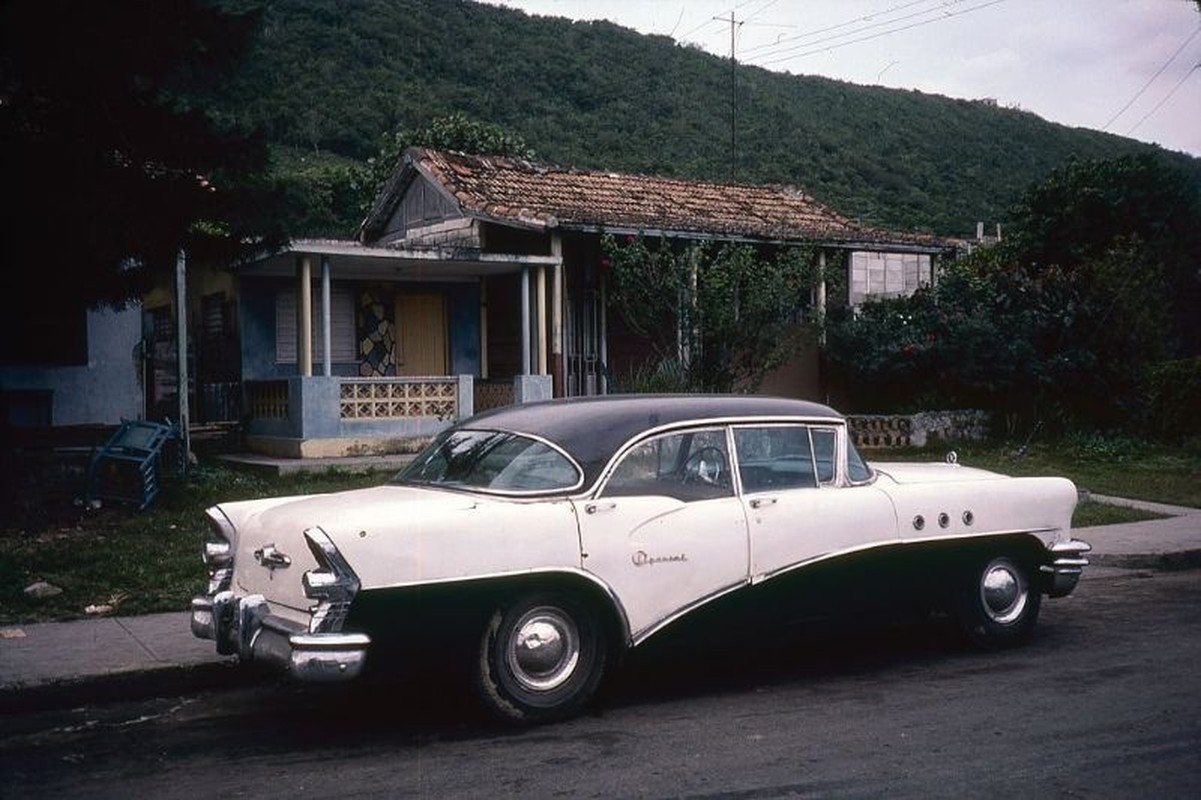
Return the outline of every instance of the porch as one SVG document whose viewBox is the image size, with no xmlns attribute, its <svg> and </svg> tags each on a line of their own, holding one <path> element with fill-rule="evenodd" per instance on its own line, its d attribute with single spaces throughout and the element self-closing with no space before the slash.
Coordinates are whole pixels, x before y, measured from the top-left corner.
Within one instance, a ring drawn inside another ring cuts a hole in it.
<svg viewBox="0 0 1201 800">
<path fill-rule="evenodd" d="M 328 241 L 294 243 L 290 250 L 237 268 L 238 322 L 241 419 L 247 447 L 254 452 L 284 458 L 318 458 L 350 455 L 413 452 L 443 428 L 485 409 L 552 397 L 554 379 L 547 368 L 549 313 L 557 304 L 545 295 L 547 271 L 563 269 L 558 256 L 496 254 L 445 249 L 410 250 Z"/>
</svg>

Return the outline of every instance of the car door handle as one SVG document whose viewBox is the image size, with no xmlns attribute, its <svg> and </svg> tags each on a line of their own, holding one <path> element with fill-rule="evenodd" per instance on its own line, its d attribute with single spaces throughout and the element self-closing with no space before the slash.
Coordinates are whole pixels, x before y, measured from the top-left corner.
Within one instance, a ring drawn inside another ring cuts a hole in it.
<svg viewBox="0 0 1201 800">
<path fill-rule="evenodd" d="M 590 515 L 616 508 L 616 502 L 603 502 L 601 503 L 590 503 L 585 506 L 585 512 Z"/>
<path fill-rule="evenodd" d="M 778 501 L 778 499 L 774 497 L 766 497 L 764 498 L 754 498 L 750 500 L 749 504 L 753 509 L 757 509 L 768 506 L 775 505 Z"/>
</svg>

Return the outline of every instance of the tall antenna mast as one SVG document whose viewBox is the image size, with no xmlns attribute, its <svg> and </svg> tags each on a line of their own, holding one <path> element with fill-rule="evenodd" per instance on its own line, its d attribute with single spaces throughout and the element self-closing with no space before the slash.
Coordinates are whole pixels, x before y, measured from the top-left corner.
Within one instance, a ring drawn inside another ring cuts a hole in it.
<svg viewBox="0 0 1201 800">
<path fill-rule="evenodd" d="M 736 20 L 733 9 L 728 17 L 713 17 L 717 21 L 728 22 L 730 26 L 730 158 L 730 183 L 734 182 L 736 178 L 736 66 L 736 31 L 746 20 Z"/>
</svg>

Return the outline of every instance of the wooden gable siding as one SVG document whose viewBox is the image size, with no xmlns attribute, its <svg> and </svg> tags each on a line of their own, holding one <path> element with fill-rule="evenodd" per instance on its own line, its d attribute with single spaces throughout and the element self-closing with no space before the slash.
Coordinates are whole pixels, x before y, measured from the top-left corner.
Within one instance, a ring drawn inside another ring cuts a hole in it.
<svg viewBox="0 0 1201 800">
<path fill-rule="evenodd" d="M 465 216 L 456 204 L 446 196 L 445 192 L 424 176 L 416 175 L 403 194 L 386 226 L 381 241 L 388 242 L 403 240 L 408 244 L 479 248 L 480 244 L 479 228 L 473 219 Z"/>
</svg>

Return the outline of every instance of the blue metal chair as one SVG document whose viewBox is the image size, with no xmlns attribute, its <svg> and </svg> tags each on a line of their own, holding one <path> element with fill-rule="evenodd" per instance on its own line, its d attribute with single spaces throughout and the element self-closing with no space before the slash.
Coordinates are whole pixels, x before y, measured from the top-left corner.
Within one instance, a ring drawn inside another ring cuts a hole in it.
<svg viewBox="0 0 1201 800">
<path fill-rule="evenodd" d="M 179 436 L 179 428 L 177 424 L 137 420 L 125 420 L 113 435 L 91 458 L 88 474 L 87 502 L 108 501 L 131 504 L 141 511 L 149 506 L 159 494 L 162 469 L 162 451 L 169 441 Z"/>
</svg>

